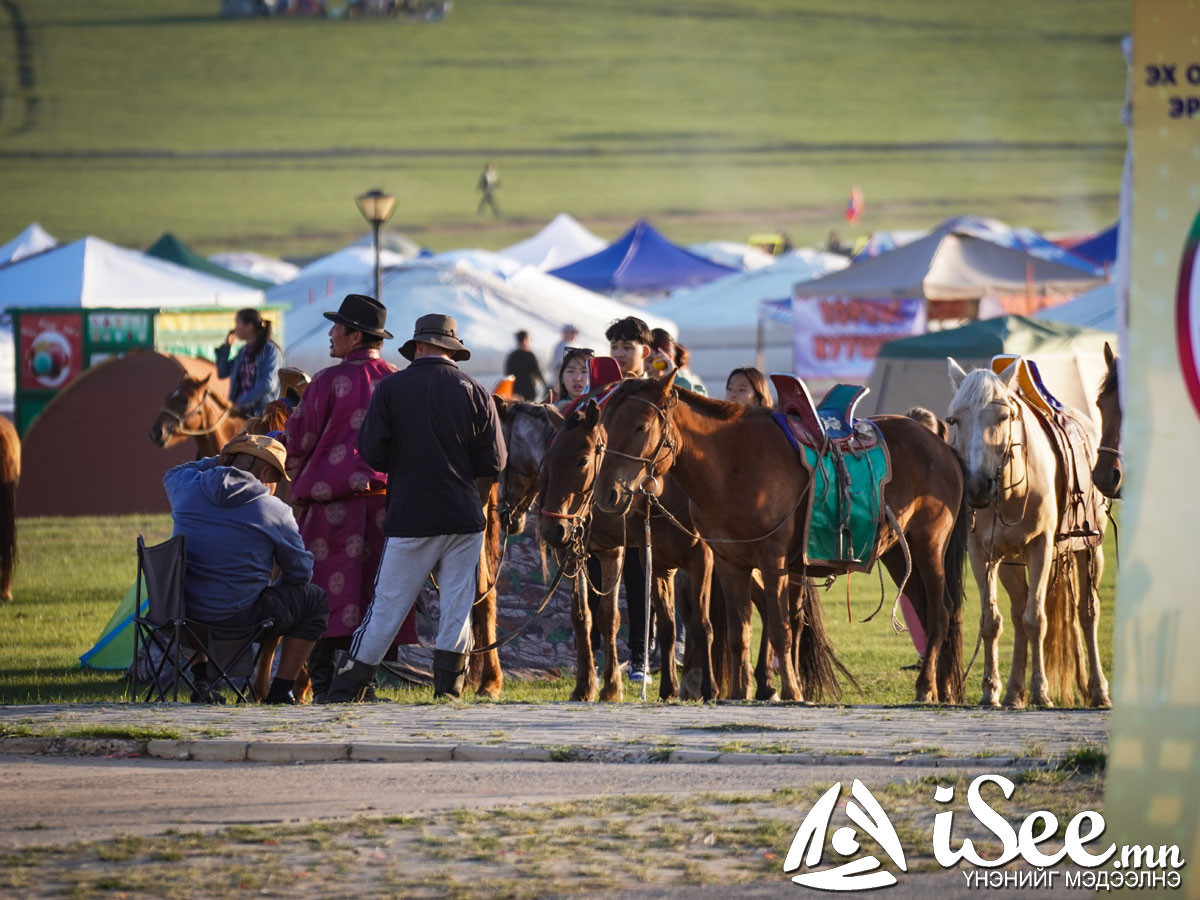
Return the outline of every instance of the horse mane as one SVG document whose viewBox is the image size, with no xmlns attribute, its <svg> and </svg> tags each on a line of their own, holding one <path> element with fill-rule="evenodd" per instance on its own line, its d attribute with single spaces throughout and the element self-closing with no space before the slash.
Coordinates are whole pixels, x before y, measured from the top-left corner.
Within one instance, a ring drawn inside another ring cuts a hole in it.
<svg viewBox="0 0 1200 900">
<path fill-rule="evenodd" d="M 706 397 L 689 390 L 674 386 L 673 392 L 677 399 L 693 409 L 710 417 L 726 421 L 742 418 L 752 409 L 737 403 Z M 652 382 L 645 379 L 626 379 L 617 388 L 608 402 L 615 405 L 628 396 L 640 393 Z"/>
<path fill-rule="evenodd" d="M 281 431 L 285 428 L 290 412 L 285 402 L 277 399 L 268 404 L 262 415 L 248 419 L 245 424 L 245 432 L 251 434 L 269 434 L 276 431 Z"/>
<path fill-rule="evenodd" d="M 969 372 L 959 385 L 951 402 L 951 409 L 966 407 L 974 409 L 982 407 L 997 400 L 1006 400 L 1010 392 L 1000 377 L 988 369 L 976 369 Z"/>
<path fill-rule="evenodd" d="M 1118 373 L 1116 365 L 1107 368 L 1106 372 L 1101 382 L 1097 395 L 1098 398 L 1102 398 L 1107 394 L 1117 391 L 1118 387 Z"/>
</svg>

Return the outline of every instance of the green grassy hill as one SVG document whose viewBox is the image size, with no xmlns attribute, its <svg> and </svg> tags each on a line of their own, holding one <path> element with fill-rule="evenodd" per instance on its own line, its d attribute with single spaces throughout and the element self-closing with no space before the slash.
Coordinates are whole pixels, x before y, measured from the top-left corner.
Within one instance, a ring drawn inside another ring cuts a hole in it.
<svg viewBox="0 0 1200 900">
<path fill-rule="evenodd" d="M 1129 2 L 1020 2 L 954 4 L 929 0 L 818 2 L 814 0 L 458 0 L 447 20 L 221 20 L 214 0 L 18 0 L 27 28 L 33 86 L 23 85 L 15 26 L 0 15 L 0 240 L 36 219 L 63 240 L 92 233 L 138 247 L 169 228 L 204 251 L 241 247 L 296 254 L 321 252 L 365 230 L 351 199 L 366 188 L 384 186 L 401 199 L 393 225 L 437 249 L 468 245 L 497 247 L 531 233 L 556 212 L 567 209 L 603 236 L 614 237 L 637 216 L 648 216 L 676 240 L 743 239 L 752 231 L 782 227 L 802 241 L 822 241 L 831 228 L 849 233 L 840 213 L 852 184 L 864 189 L 868 210 L 857 230 L 923 225 L 968 210 L 1052 230 L 1102 226 L 1113 219 L 1125 134 L 1118 120 L 1126 79 L 1118 42 L 1129 27 Z M 489 158 L 500 166 L 502 220 L 476 217 L 475 179 Z"/>
</svg>

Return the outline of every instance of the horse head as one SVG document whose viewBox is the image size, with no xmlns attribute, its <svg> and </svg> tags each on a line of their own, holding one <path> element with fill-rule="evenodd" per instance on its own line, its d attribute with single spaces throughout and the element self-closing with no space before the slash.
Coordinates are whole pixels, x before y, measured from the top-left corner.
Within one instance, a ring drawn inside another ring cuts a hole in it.
<svg viewBox="0 0 1200 900">
<path fill-rule="evenodd" d="M 595 481 L 600 462 L 599 446 L 604 432 L 599 426 L 600 414 L 599 406 L 594 399 L 581 404 L 560 427 L 558 434 L 545 452 L 540 469 L 541 512 L 538 531 L 545 542 L 559 549 L 565 549 L 573 540 L 582 536 L 595 489 Z"/>
<path fill-rule="evenodd" d="M 507 534 L 518 534 L 524 531 L 528 510 L 537 497 L 539 488 L 539 474 L 546 451 L 563 422 L 561 414 L 550 405 L 516 402 L 497 396 L 495 400 L 508 453 L 507 462 L 499 477 L 499 512 L 501 524 Z"/>
<path fill-rule="evenodd" d="M 1001 483 L 1002 473 L 1012 454 L 1014 423 L 1020 416 L 1019 402 L 1011 388 L 1018 366 L 1016 361 L 998 375 L 987 369 L 976 369 L 968 374 L 950 357 L 948 364 L 950 378 L 955 390 L 945 422 L 952 427 L 951 444 L 965 464 L 967 475 L 966 493 L 969 504 L 976 509 L 986 508 L 995 500 Z"/>
<path fill-rule="evenodd" d="M 660 379 L 626 381 L 608 398 L 601 421 L 606 436 L 596 490 L 597 502 L 601 511 L 625 514 L 637 493 L 650 493 L 656 496 L 662 492 L 663 477 L 674 463 L 679 439 L 669 417 L 679 400 L 674 388 L 675 370 Z"/>
<path fill-rule="evenodd" d="M 165 398 L 158 415 L 149 428 L 149 438 L 152 443 L 161 448 L 167 448 L 184 440 L 187 435 L 182 432 L 187 430 L 185 426 L 189 419 L 199 420 L 197 415 L 201 412 L 208 396 L 208 385 L 211 379 L 211 373 L 202 379 L 193 378 L 190 374 L 184 372 L 178 384 Z"/>
<path fill-rule="evenodd" d="M 1123 476 L 1123 463 L 1121 453 L 1122 410 L 1120 403 L 1117 358 L 1106 341 L 1104 349 L 1107 372 L 1101 383 L 1096 403 L 1100 413 L 1101 423 L 1100 444 L 1097 461 L 1092 473 L 1093 483 L 1100 492 L 1109 498 L 1119 499 Z"/>
</svg>

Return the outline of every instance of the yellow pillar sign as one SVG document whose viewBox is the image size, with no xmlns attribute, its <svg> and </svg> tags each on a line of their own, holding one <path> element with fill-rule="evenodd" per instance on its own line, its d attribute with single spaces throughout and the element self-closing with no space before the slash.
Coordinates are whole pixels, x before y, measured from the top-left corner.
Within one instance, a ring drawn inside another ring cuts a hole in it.
<svg viewBox="0 0 1200 900">
<path fill-rule="evenodd" d="M 1195 259 L 1200 231 L 1200 4 L 1183 0 L 1134 0 L 1132 48 L 1132 187 L 1128 334 L 1125 353 L 1123 454 L 1125 474 L 1114 654 L 1113 713 L 1105 815 L 1116 843 L 1177 845 L 1189 864 L 1184 871 L 1182 896 L 1200 898 L 1200 632 L 1200 571 L 1195 567 L 1200 530 L 1200 274 Z"/>
</svg>

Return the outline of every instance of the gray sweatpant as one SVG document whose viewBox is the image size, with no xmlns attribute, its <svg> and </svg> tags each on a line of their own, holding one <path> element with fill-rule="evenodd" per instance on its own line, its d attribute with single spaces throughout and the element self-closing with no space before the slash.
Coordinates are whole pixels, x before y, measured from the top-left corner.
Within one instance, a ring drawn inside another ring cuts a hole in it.
<svg viewBox="0 0 1200 900">
<path fill-rule="evenodd" d="M 377 665 L 383 658 L 397 632 L 419 597 L 420 590 L 430 572 L 434 572 L 439 587 L 440 625 L 434 648 L 464 654 L 471 649 L 471 615 L 476 596 L 483 532 L 473 534 L 447 535 L 414 538 L 388 537 L 376 576 L 375 596 L 351 641 L 349 655 L 366 665 Z"/>
</svg>

